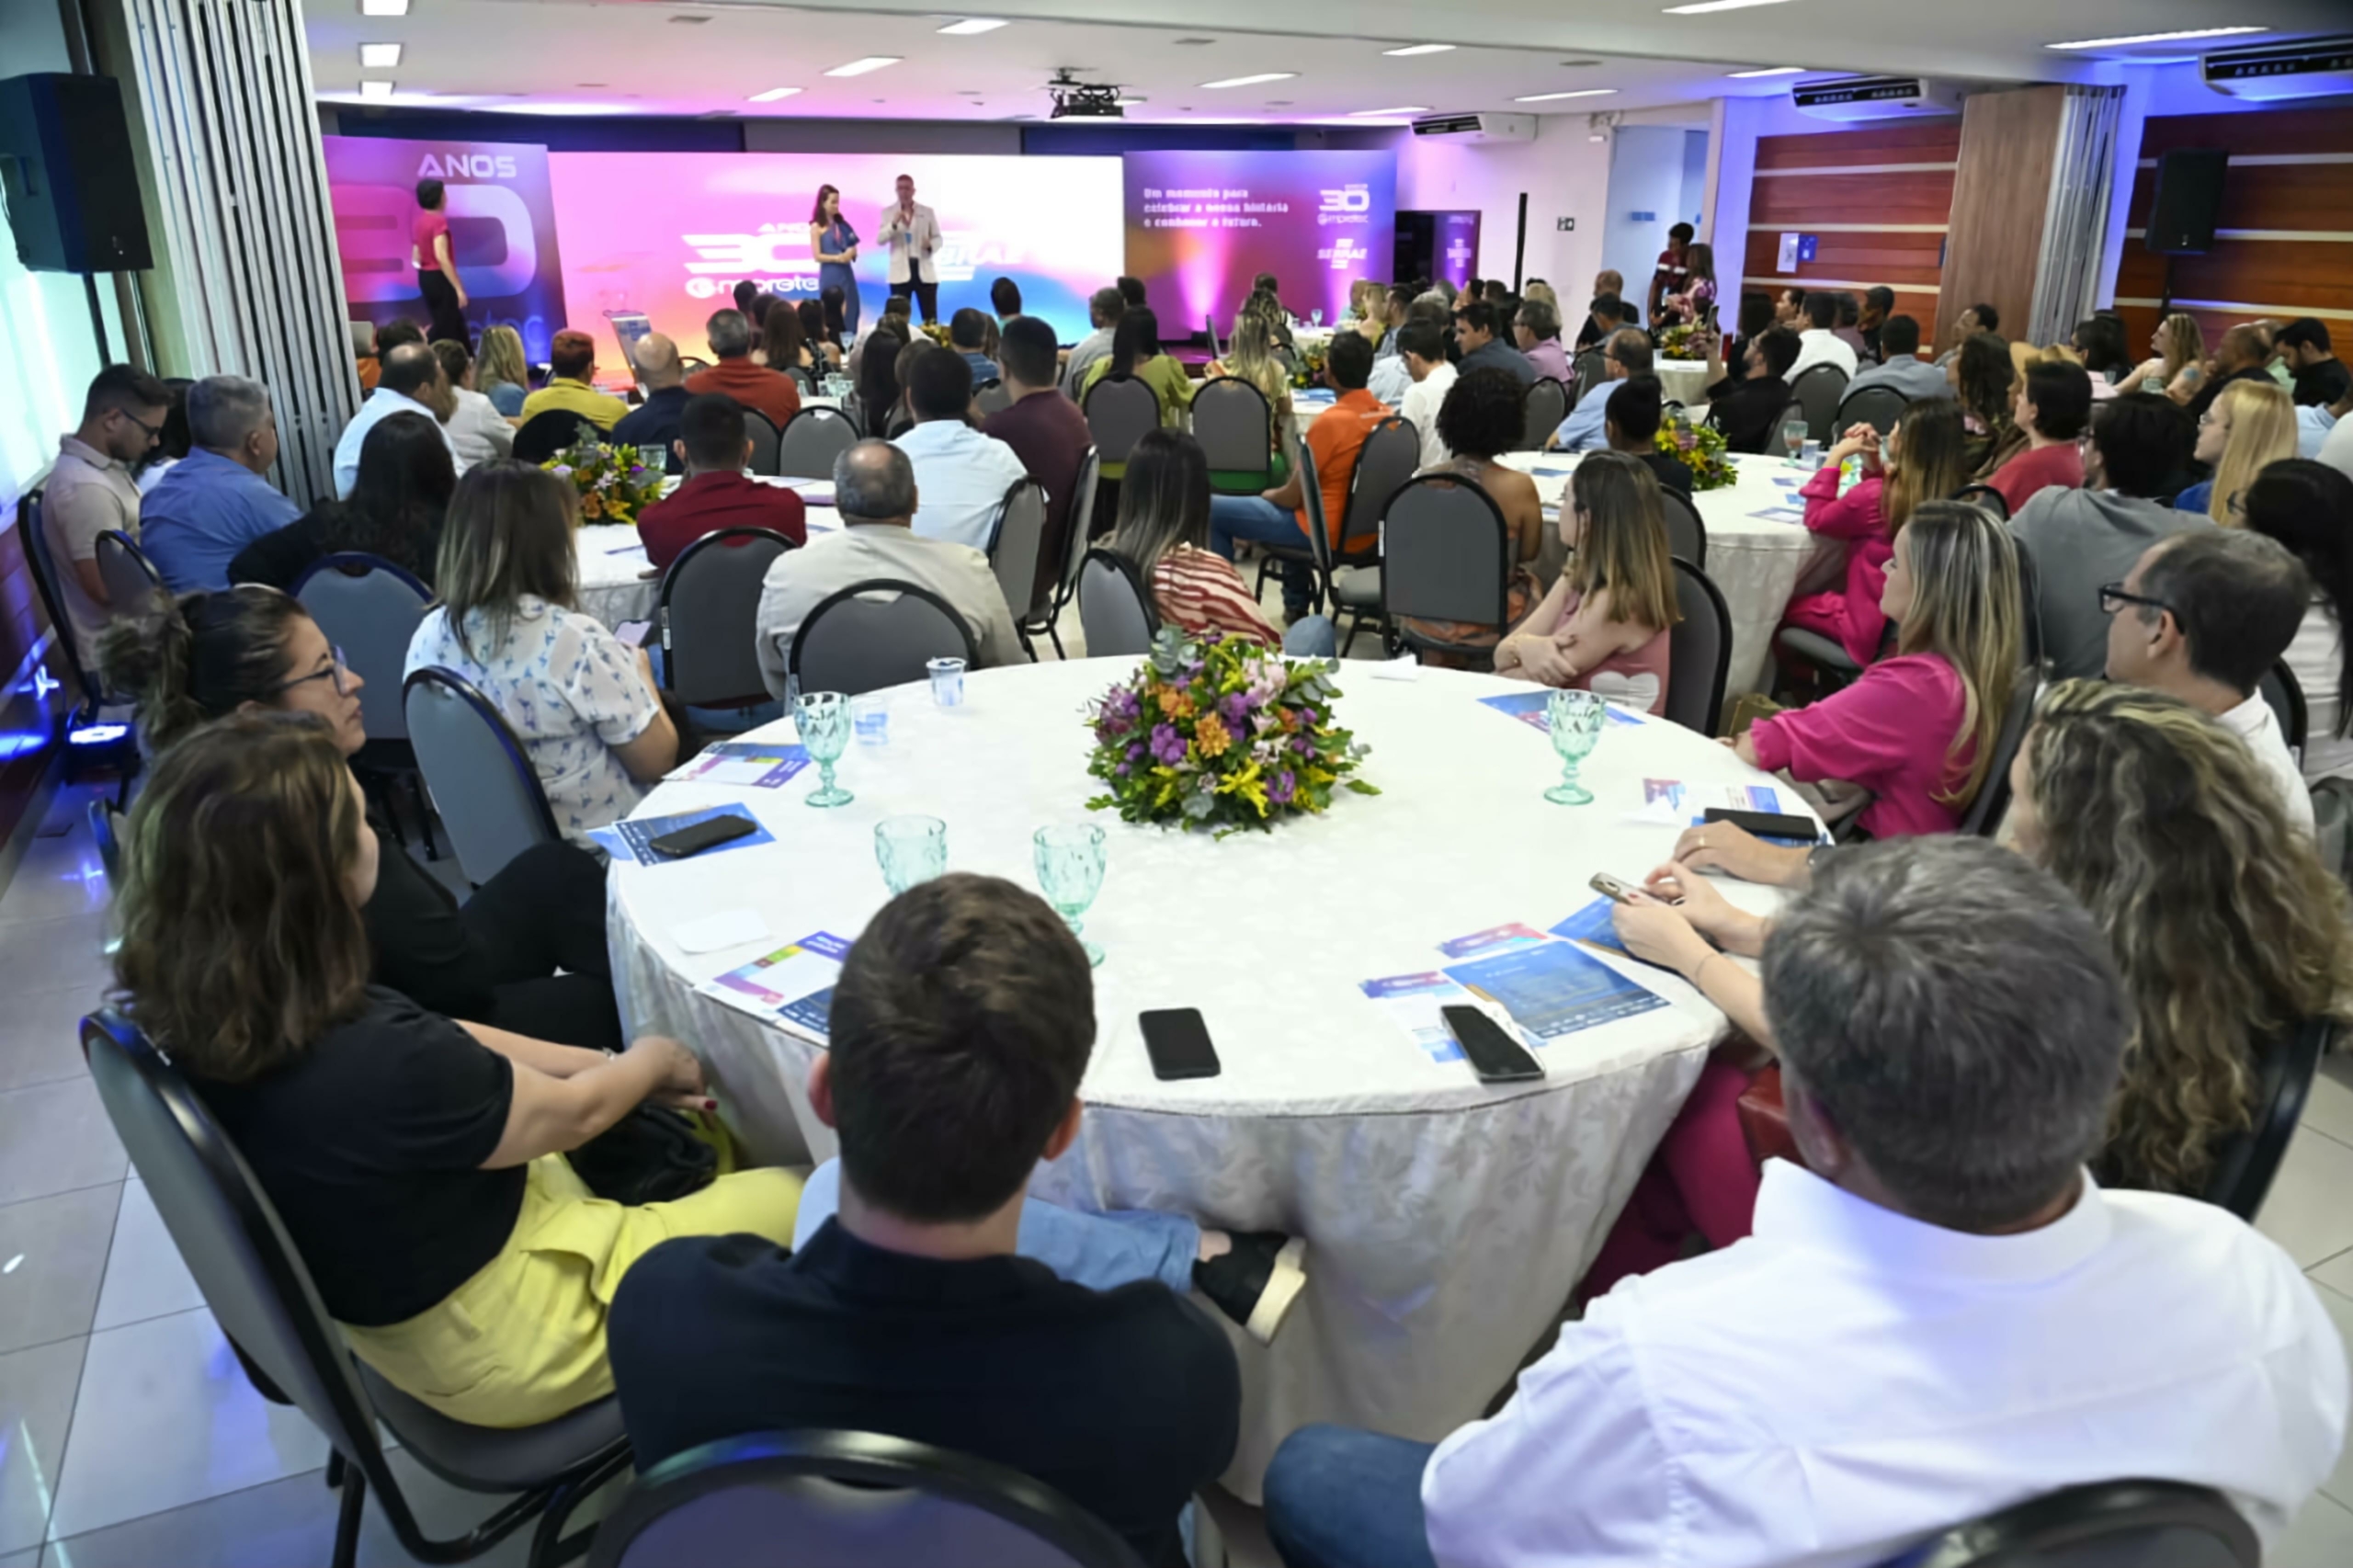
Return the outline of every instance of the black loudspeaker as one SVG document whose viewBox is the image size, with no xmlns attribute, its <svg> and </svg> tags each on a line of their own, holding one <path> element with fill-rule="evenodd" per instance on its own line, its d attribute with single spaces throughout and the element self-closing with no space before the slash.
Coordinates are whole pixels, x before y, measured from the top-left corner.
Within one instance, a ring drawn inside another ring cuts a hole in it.
<svg viewBox="0 0 2353 1568">
<path fill-rule="evenodd" d="M 131 138 L 119 85 L 112 78 L 42 73 L 0 79 L 0 170 L 20 262 L 28 269 L 85 274 L 144 269 L 153 266 Z"/>
<path fill-rule="evenodd" d="M 2168 254 L 2201 254 L 2211 249 L 2222 196 L 2228 152 L 2221 149 L 2184 149 L 2166 152 L 2159 159 L 2150 211 L 2144 226 L 2144 244 L 2149 251 Z"/>
</svg>

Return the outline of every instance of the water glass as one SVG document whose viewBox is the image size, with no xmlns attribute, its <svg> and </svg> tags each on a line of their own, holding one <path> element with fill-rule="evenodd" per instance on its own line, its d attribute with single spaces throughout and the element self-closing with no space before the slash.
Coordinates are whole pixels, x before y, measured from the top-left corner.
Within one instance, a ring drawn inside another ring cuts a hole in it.
<svg viewBox="0 0 2353 1568">
<path fill-rule="evenodd" d="M 1803 442 L 1799 456 L 1800 466 L 1808 469 L 1817 469 L 1822 461 L 1824 449 L 1821 442 L 1809 438 Z"/>
<path fill-rule="evenodd" d="M 1079 939 L 1091 965 L 1100 965 L 1105 955 L 1099 946 L 1084 938 L 1082 915 L 1089 908 L 1100 888 L 1106 867 L 1106 838 L 1103 827 L 1089 823 L 1040 827 L 1033 835 L 1035 870 L 1046 899 L 1063 917 Z"/>
<path fill-rule="evenodd" d="M 923 815 L 902 815 L 884 819 L 874 829 L 876 857 L 889 893 L 894 898 L 911 887 L 944 874 L 947 862 L 946 825 L 940 819 Z"/>
<path fill-rule="evenodd" d="M 1808 426 L 1803 420 L 1791 419 L 1783 423 L 1780 428 L 1781 440 L 1792 462 L 1797 461 L 1802 449 L 1808 438 Z"/>
<path fill-rule="evenodd" d="M 852 725 L 857 744 L 869 747 L 881 747 L 888 744 L 889 711 L 887 699 L 877 693 L 857 695 L 851 700 Z"/>
<path fill-rule="evenodd" d="M 945 708 L 957 708 L 963 705 L 966 661 L 959 656 L 929 659 L 927 665 L 933 697 L 937 705 Z"/>
<path fill-rule="evenodd" d="M 801 693 L 795 700 L 794 713 L 801 743 L 821 769 L 821 787 L 806 798 L 806 804 L 826 809 L 846 804 L 855 799 L 852 793 L 835 783 L 835 765 L 847 748 L 850 735 L 849 698 L 839 692 Z"/>
<path fill-rule="evenodd" d="M 1322 307 L 1314 307 L 1311 313 L 1313 325 L 1320 329 L 1324 324 L 1324 312 Z"/>
<path fill-rule="evenodd" d="M 1549 728 L 1553 746 L 1563 764 L 1562 782 L 1545 791 L 1545 798 L 1555 804 L 1576 805 L 1591 802 L 1596 797 L 1578 782 L 1578 765 L 1596 746 L 1605 721 L 1606 704 L 1599 696 L 1582 689 L 1553 689 L 1549 696 L 1547 710 Z"/>
</svg>

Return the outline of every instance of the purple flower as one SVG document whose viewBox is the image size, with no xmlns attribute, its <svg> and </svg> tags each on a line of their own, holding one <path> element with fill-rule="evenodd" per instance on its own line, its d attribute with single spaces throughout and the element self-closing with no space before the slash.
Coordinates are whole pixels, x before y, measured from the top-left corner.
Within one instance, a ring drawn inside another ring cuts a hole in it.
<svg viewBox="0 0 2353 1568">
<path fill-rule="evenodd" d="M 1140 711 L 1139 700 L 1134 692 L 1126 687 L 1113 687 L 1104 699 L 1104 713 L 1107 718 L 1124 722 L 1134 720 Z"/>
<path fill-rule="evenodd" d="M 1172 724 L 1161 723 L 1154 728 L 1151 742 L 1151 751 L 1155 759 L 1165 766 L 1173 766 L 1183 759 L 1186 753 L 1186 742 Z"/>
<path fill-rule="evenodd" d="M 1228 729 L 1239 730 L 1252 705 L 1251 698 L 1247 693 L 1237 692 L 1225 697 L 1219 705 Z"/>
<path fill-rule="evenodd" d="M 1295 796 L 1296 783 L 1294 774 L 1287 769 L 1278 773 L 1267 791 L 1267 798 L 1270 803 L 1279 805 L 1291 803 Z"/>
<path fill-rule="evenodd" d="M 1144 752 L 1145 748 L 1142 743 L 1132 743 L 1126 748 L 1126 760 L 1131 763 L 1141 758 Z"/>
<path fill-rule="evenodd" d="M 1130 764 L 1123 762 L 1115 768 L 1115 775 L 1120 777 L 1128 777 L 1131 771 Z"/>
<path fill-rule="evenodd" d="M 1292 750 L 1303 756 L 1313 754 L 1315 749 L 1315 744 L 1312 738 L 1303 734 L 1294 736 L 1290 743 Z"/>
</svg>

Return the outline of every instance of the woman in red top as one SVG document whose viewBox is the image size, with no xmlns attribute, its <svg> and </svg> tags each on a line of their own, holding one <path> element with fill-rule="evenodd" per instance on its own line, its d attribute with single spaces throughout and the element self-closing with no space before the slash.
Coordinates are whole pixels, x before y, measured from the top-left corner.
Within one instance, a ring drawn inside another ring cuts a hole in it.
<svg viewBox="0 0 2353 1568">
<path fill-rule="evenodd" d="M 2003 496 L 2013 517 L 2031 496 L 2047 487 L 2081 488 L 2085 477 L 2078 440 L 2087 426 L 2094 395 L 2089 374 L 2084 367 L 2063 358 L 2053 358 L 2029 365 L 2017 394 L 2014 415 L 2018 427 L 2027 435 L 2029 446 L 2000 467 L 1986 482 Z"/>
<path fill-rule="evenodd" d="M 428 340 L 451 339 L 472 347 L 464 314 L 469 300 L 454 266 L 449 225 L 444 212 L 446 187 L 439 178 L 421 179 L 415 187 L 419 210 L 413 223 L 412 265 L 416 268 L 419 289 L 429 312 Z"/>
<path fill-rule="evenodd" d="M 1844 588 L 1798 597 L 1790 604 L 1784 622 L 1836 640 L 1859 665 L 1869 665 L 1878 658 L 1888 621 L 1880 603 L 1895 537 L 1923 502 L 1949 496 L 1965 482 L 1964 427 L 1959 406 L 1948 399 L 1912 402 L 1882 447 L 1874 426 L 1859 422 L 1827 453 L 1824 467 L 1804 485 L 1805 526 L 1814 533 L 1848 541 Z M 1841 463 L 1851 455 L 1863 458 L 1863 477 L 1842 495 L 1839 491 Z"/>
</svg>

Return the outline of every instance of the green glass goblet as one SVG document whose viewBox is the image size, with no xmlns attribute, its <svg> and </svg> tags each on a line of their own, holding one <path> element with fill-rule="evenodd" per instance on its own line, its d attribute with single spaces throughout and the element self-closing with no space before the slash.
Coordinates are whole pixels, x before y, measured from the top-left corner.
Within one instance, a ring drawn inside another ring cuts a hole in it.
<svg viewBox="0 0 2353 1568">
<path fill-rule="evenodd" d="M 877 859 L 890 894 L 894 898 L 913 886 L 943 875 L 947 863 L 946 824 L 939 819 L 921 814 L 889 817 L 876 825 L 874 833 Z"/>
<path fill-rule="evenodd" d="M 1602 699 L 1588 690 L 1554 689 L 1548 699 L 1547 711 L 1552 743 L 1563 766 L 1562 782 L 1545 791 L 1545 799 L 1557 804 L 1578 805 L 1591 802 L 1596 797 L 1578 782 L 1578 765 L 1596 747 L 1604 722 L 1606 706 Z"/>
<path fill-rule="evenodd" d="M 851 792 L 835 783 L 835 765 L 847 747 L 851 732 L 850 699 L 839 692 L 816 692 L 801 694 L 795 701 L 795 718 L 801 742 L 821 770 L 821 787 L 805 799 L 812 807 L 829 808 L 847 804 L 855 798 Z"/>
<path fill-rule="evenodd" d="M 1084 938 L 1082 916 L 1098 893 L 1106 868 L 1106 839 L 1103 828 L 1093 824 L 1041 826 L 1033 835 L 1035 871 L 1047 902 L 1061 914 L 1079 939 L 1091 965 L 1099 965 L 1105 957 L 1102 948 Z"/>
</svg>

